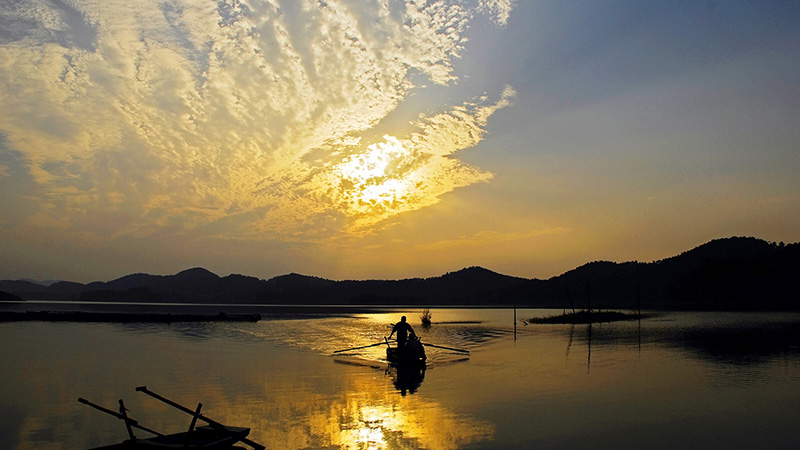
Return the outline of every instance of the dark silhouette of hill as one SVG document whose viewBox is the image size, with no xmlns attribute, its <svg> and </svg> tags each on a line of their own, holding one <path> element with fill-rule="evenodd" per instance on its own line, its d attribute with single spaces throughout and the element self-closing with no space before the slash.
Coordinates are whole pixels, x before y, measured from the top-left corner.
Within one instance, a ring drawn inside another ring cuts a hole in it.
<svg viewBox="0 0 800 450">
<path fill-rule="evenodd" d="M 21 300 L 21 298 L 13 294 L 4 291 L 0 291 L 0 300 L 11 301 L 17 301 Z"/>
<path fill-rule="evenodd" d="M 317 277 L 291 273 L 292 274 L 278 276 L 267 280 L 264 285 L 266 291 L 278 293 L 328 288 L 336 283 L 333 281 Z"/>
<path fill-rule="evenodd" d="M 263 281 L 256 278 L 233 274 L 222 278 L 204 268 L 192 268 L 171 276 L 160 276 L 145 274 L 133 274 L 108 282 L 96 282 L 86 285 L 77 296 L 77 300 L 95 301 L 99 300 L 112 301 L 174 302 L 221 303 L 252 302 L 257 294 L 263 291 Z"/>
<path fill-rule="evenodd" d="M 746 237 L 734 237 L 715 240 L 673 257 L 651 263 L 628 262 L 624 263 L 593 262 L 548 280 L 547 292 L 539 292 L 540 296 L 560 297 L 568 303 L 570 298 L 577 307 L 637 308 L 637 304 L 646 309 L 775 310 L 800 309 L 796 294 L 797 284 L 796 279 L 800 266 L 800 244 L 783 245 Z"/>
<path fill-rule="evenodd" d="M 45 286 L 49 286 L 59 281 L 60 280 L 39 280 L 24 278 L 23 278 L 18 281 L 25 281 Z"/>
<path fill-rule="evenodd" d="M 718 310 L 800 310 L 795 279 L 800 270 L 800 244 L 770 243 L 756 238 L 734 237 L 712 241 L 673 257 L 649 263 L 595 261 L 546 280 L 519 278 L 501 274 L 479 267 L 470 267 L 438 277 L 395 280 L 352 280 L 336 281 L 294 273 L 264 280 L 242 275 L 219 276 L 203 268 L 194 268 L 172 275 L 131 274 L 111 281 L 85 284 L 61 281 L 48 286 L 24 281 L 0 281 L 0 291 L 23 299 L 146 302 L 247 303 L 301 305 L 321 305 L 511 306 L 589 309 L 693 309 Z"/>
<path fill-rule="evenodd" d="M 52 292 L 50 287 L 29 281 L 21 280 L 2 280 L 0 283 L 0 290 L 17 297 L 23 299 L 52 300 L 58 300 L 61 296 Z"/>
<path fill-rule="evenodd" d="M 490 305 L 497 302 L 496 294 L 509 287 L 523 283 L 526 279 L 513 277 L 496 273 L 483 268 L 471 267 L 437 277 L 424 279 L 416 278 L 397 280 L 356 280 L 334 281 L 294 274 L 267 282 L 267 288 L 257 300 L 262 303 L 283 304 L 381 305 Z"/>
</svg>

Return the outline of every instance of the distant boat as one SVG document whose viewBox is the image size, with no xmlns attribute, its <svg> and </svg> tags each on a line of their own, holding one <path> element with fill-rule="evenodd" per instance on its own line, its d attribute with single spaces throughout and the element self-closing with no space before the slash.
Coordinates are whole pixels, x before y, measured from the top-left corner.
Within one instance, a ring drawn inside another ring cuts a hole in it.
<svg viewBox="0 0 800 450">
<path fill-rule="evenodd" d="M 81 398 L 78 401 L 124 421 L 129 438 L 121 443 L 98 447 L 90 450 L 126 450 L 162 448 L 197 449 L 218 450 L 236 448 L 234 445 L 241 442 L 257 450 L 265 450 L 264 446 L 248 439 L 249 428 L 227 426 L 208 418 L 200 413 L 203 404 L 198 404 L 196 409 L 192 410 L 157 394 L 149 390 L 143 385 L 135 389 L 193 416 L 188 431 L 171 434 L 163 434 L 140 425 L 138 421 L 130 418 L 124 405 L 123 400 L 119 399 L 119 412 L 108 409 Z M 140 429 L 156 436 L 142 439 L 136 437 L 133 432 L 133 428 Z M 198 419 L 209 424 L 205 426 L 195 427 Z"/>
<path fill-rule="evenodd" d="M 386 345 L 386 359 L 390 365 L 419 366 L 425 366 L 427 359 L 424 347 L 432 347 L 459 353 L 463 355 L 470 355 L 468 350 L 431 344 L 422 342 L 417 336 L 410 336 L 402 350 L 396 347 L 392 347 L 388 338 L 384 336 L 384 341 L 375 343 L 333 351 L 333 355 L 341 354 L 354 351 L 382 345 Z"/>
<path fill-rule="evenodd" d="M 387 339 L 387 347 L 386 351 L 387 359 L 391 364 L 402 365 L 425 365 L 427 358 L 422 342 L 415 336 L 410 336 L 403 349 L 390 346 Z"/>
</svg>

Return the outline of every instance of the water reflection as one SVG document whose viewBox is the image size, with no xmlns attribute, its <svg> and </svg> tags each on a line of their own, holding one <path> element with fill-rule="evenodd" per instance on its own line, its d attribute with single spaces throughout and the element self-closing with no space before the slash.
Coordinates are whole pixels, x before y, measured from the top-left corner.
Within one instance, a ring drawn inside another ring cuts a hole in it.
<svg viewBox="0 0 800 450">
<path fill-rule="evenodd" d="M 448 410 L 437 402 L 414 395 L 401 396 L 387 385 L 387 376 L 379 371 L 346 366 L 347 377 L 340 379 L 346 383 L 335 391 L 316 389 L 311 390 L 303 383 L 290 383 L 289 387 L 283 379 L 279 390 L 265 389 L 263 401 L 250 405 L 252 416 L 260 421 L 254 425 L 253 439 L 266 444 L 268 448 L 299 449 L 331 448 L 356 449 L 422 448 L 448 450 L 491 438 L 495 427 L 487 422 Z"/>
<path fill-rule="evenodd" d="M 276 345 L 259 337 L 270 327 L 288 331 L 303 322 L 259 324 L 259 328 L 236 323 L 220 327 L 173 326 L 133 327 L 117 324 L 19 323 L 0 326 L 0 358 L 12 364 L 5 367 L 0 416 L 4 448 L 85 448 L 123 441 L 128 436 L 118 420 L 92 411 L 76 402 L 77 397 L 92 398 L 97 404 L 112 405 L 122 396 L 127 407 L 148 427 L 170 433 L 187 428 L 186 416 L 134 392 L 132 387 L 145 384 L 184 405 L 202 401 L 207 415 L 221 422 L 251 427 L 251 438 L 271 448 L 291 449 L 354 448 L 405 448 L 454 449 L 493 437 L 494 425 L 448 408 L 437 401 L 418 395 L 427 372 L 399 371 L 382 364 L 378 370 L 332 363 L 330 356 L 287 345 Z"/>
<path fill-rule="evenodd" d="M 666 340 L 671 344 L 685 349 L 698 357 L 721 363 L 740 365 L 753 365 L 766 363 L 785 355 L 800 355 L 800 324 L 770 324 L 769 325 L 724 327 L 717 327 L 706 329 L 687 329 L 678 334 L 673 335 Z"/>
<path fill-rule="evenodd" d="M 588 365 L 591 365 L 592 349 L 624 346 L 641 352 L 643 346 L 669 346 L 685 352 L 690 356 L 717 363 L 741 365 L 753 365 L 770 362 L 783 356 L 800 356 L 800 322 L 788 320 L 785 315 L 776 321 L 761 320 L 735 323 L 725 322 L 713 322 L 698 326 L 694 323 L 681 323 L 671 319 L 657 319 L 626 322 L 579 325 L 543 326 L 554 328 L 567 336 L 566 352 L 568 357 L 574 342 L 577 338 L 586 345 Z"/>
<path fill-rule="evenodd" d="M 384 373 L 387 378 L 390 379 L 396 390 L 403 396 L 416 393 L 424 380 L 427 369 L 427 365 L 398 365 L 382 362 L 350 357 L 335 358 L 334 362 L 339 364 L 362 367 L 366 370 L 376 370 Z"/>
<path fill-rule="evenodd" d="M 447 311 L 433 312 L 441 322 L 417 330 L 424 341 L 472 350 L 469 360 L 440 349 L 430 349 L 426 371 L 404 373 L 385 364 L 385 348 L 375 347 L 341 358 L 330 357 L 333 350 L 380 342 L 399 313 L 267 321 L 251 323 L 134 326 L 115 324 L 22 323 L 0 324 L 0 370 L 4 383 L 0 387 L 0 448 L 83 448 L 122 441 L 127 436 L 119 421 L 96 413 L 75 402 L 78 397 L 90 398 L 100 404 L 113 404 L 121 397 L 144 425 L 169 432 L 186 428 L 186 416 L 134 392 L 132 386 L 147 385 L 184 405 L 202 401 L 207 415 L 222 422 L 250 427 L 252 439 L 274 449 L 340 449 L 577 448 L 664 448 L 743 447 L 800 448 L 800 439 L 794 430 L 800 415 L 800 349 L 797 315 L 772 317 L 667 314 L 640 322 L 585 325 L 521 326 L 514 341 L 511 311 Z"/>
<path fill-rule="evenodd" d="M 426 369 L 426 365 L 390 365 L 387 369 L 387 374 L 391 375 L 393 383 L 396 389 L 404 396 L 408 393 L 413 394 L 419 389 L 425 376 Z"/>
<path fill-rule="evenodd" d="M 434 403 L 422 400 L 417 397 L 376 397 L 348 402 L 341 411 L 337 411 L 335 416 L 327 417 L 328 423 L 335 424 L 330 430 L 329 443 L 340 448 L 377 449 L 400 448 L 425 448 L 435 450 L 446 450 L 457 449 L 469 444 L 487 439 L 493 435 L 494 427 L 490 424 L 458 416 L 439 407 Z M 341 421 L 336 424 L 337 417 Z"/>
</svg>

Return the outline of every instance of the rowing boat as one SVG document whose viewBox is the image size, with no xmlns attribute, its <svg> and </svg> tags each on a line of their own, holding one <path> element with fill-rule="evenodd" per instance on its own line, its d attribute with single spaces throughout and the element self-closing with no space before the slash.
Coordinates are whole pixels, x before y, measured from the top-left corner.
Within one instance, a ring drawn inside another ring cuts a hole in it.
<svg viewBox="0 0 800 450">
<path fill-rule="evenodd" d="M 386 353 L 387 359 L 391 364 L 400 365 L 425 365 L 427 358 L 423 345 L 417 336 L 411 336 L 405 344 L 404 348 L 393 347 L 389 346 L 387 340 L 387 346 Z"/>
<path fill-rule="evenodd" d="M 119 444 L 97 447 L 91 450 L 128 450 L 169 448 L 215 450 L 230 449 L 250 432 L 249 428 L 232 427 L 228 426 L 223 430 L 218 430 L 208 426 L 202 426 L 190 431 L 183 432 L 143 439 L 128 439 Z"/>
</svg>

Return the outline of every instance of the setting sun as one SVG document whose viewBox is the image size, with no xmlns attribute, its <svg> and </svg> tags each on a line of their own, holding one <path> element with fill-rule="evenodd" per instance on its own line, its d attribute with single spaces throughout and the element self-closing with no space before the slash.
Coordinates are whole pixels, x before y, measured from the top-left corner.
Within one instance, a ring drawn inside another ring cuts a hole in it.
<svg viewBox="0 0 800 450">
<path fill-rule="evenodd" d="M 368 147 L 365 153 L 351 155 L 333 168 L 333 174 L 340 174 L 343 197 L 349 201 L 348 206 L 350 211 L 359 214 L 364 214 L 376 209 L 397 209 L 404 201 L 418 179 L 413 171 L 409 171 L 405 166 L 410 165 L 413 155 L 398 139 L 390 136 L 384 136 L 386 142 L 373 144 Z"/>
</svg>

